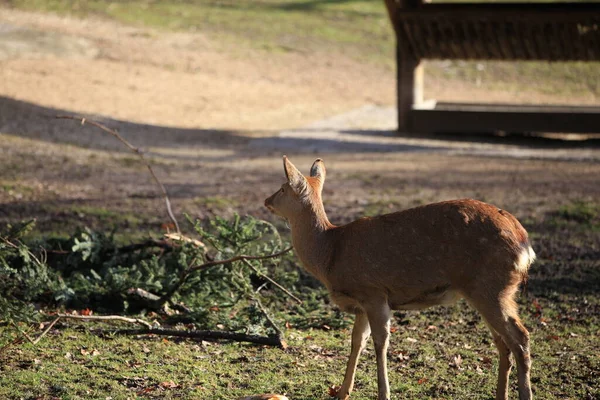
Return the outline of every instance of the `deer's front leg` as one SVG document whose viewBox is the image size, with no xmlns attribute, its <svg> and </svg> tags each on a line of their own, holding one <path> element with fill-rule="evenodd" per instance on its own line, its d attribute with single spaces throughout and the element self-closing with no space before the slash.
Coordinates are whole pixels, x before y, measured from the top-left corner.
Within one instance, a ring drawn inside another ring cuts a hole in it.
<svg viewBox="0 0 600 400">
<path fill-rule="evenodd" d="M 352 332 L 351 345 L 351 351 L 347 366 L 343 383 L 337 393 L 337 398 L 342 399 L 347 399 L 353 389 L 356 369 L 359 357 L 366 345 L 370 332 L 369 322 L 367 316 L 364 312 L 360 311 L 356 315 L 355 321 Z"/>
<path fill-rule="evenodd" d="M 386 302 L 366 308 L 367 313 L 370 326 L 371 327 L 377 362 L 378 386 L 378 400 L 390 400 L 390 395 L 387 368 L 387 351 L 389 343 L 390 319 L 390 310 L 389 306 Z"/>
</svg>

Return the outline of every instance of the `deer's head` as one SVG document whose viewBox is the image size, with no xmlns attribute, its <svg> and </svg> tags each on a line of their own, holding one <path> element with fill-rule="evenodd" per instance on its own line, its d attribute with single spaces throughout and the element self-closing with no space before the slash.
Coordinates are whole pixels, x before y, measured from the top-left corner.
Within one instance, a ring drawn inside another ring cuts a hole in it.
<svg viewBox="0 0 600 400">
<path fill-rule="evenodd" d="M 319 214 L 324 214 L 321 195 L 326 173 L 324 164 L 321 159 L 317 159 L 313 164 L 310 171 L 310 176 L 306 177 L 290 162 L 286 156 L 283 156 L 284 169 L 287 180 L 278 191 L 265 200 L 265 206 L 272 212 L 290 221 L 299 216 L 304 215 L 307 211 Z"/>
</svg>

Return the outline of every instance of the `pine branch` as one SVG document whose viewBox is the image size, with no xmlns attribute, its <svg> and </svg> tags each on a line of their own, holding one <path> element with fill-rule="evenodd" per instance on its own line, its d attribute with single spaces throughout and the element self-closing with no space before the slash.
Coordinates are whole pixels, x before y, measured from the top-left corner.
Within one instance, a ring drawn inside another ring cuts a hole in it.
<svg viewBox="0 0 600 400">
<path fill-rule="evenodd" d="M 230 264 L 234 262 L 246 260 L 261 260 L 279 257 L 280 256 L 290 251 L 294 247 L 290 247 L 280 252 L 263 256 L 254 256 L 240 255 L 229 259 L 212 261 L 199 265 L 194 265 L 181 272 L 179 280 L 170 288 L 168 292 L 163 295 L 157 303 L 153 305 L 156 308 L 160 308 L 173 297 L 173 296 L 181 287 L 192 273 L 199 270 L 203 270 L 214 266 Z"/>
</svg>

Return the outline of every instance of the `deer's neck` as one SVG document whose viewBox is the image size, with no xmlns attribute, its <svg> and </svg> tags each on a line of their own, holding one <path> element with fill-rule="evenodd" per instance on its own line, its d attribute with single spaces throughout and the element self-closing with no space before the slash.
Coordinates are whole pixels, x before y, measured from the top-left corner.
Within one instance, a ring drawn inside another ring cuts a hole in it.
<svg viewBox="0 0 600 400">
<path fill-rule="evenodd" d="M 327 271 L 330 263 L 333 250 L 333 236 L 331 233 L 335 226 L 330 223 L 321 205 L 320 209 L 308 209 L 304 211 L 294 219 L 289 221 L 292 233 L 292 240 L 296 253 L 307 270 L 323 283 L 327 285 Z"/>
</svg>

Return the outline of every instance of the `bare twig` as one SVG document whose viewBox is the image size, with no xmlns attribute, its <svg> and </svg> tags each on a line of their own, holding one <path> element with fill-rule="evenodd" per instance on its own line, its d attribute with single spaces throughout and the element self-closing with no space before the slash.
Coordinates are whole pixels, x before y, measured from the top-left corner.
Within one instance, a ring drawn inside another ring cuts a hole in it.
<svg viewBox="0 0 600 400">
<path fill-rule="evenodd" d="M 157 177 L 148 161 L 144 156 L 143 152 L 138 148 L 134 146 L 121 136 L 116 130 L 109 128 L 102 124 L 95 121 L 84 118 L 65 115 L 58 115 L 54 118 L 61 119 L 66 119 L 80 121 L 82 126 L 87 123 L 100 129 L 112 135 L 124 144 L 133 152 L 139 156 L 139 157 L 148 169 L 154 180 L 159 187 L 163 195 L 169 217 L 175 226 L 178 233 L 181 232 L 178 223 L 173 214 L 169 197 L 164 186 Z"/>
<path fill-rule="evenodd" d="M 34 340 L 24 331 L 14 322 L 11 322 L 11 325 L 24 337 L 31 343 L 33 344 L 34 342 Z"/>
<path fill-rule="evenodd" d="M 62 317 L 58 316 L 60 317 L 55 318 L 41 334 L 37 337 L 33 343 L 34 345 L 38 343 L 52 328 L 59 320 Z"/>
<path fill-rule="evenodd" d="M 265 279 L 276 287 L 282 291 L 299 304 L 302 304 L 302 300 L 301 300 L 294 295 L 284 287 L 265 274 L 261 272 L 248 261 L 246 260 L 248 259 L 243 259 L 242 262 L 243 262 L 257 274 Z"/>
<path fill-rule="evenodd" d="M 196 239 L 193 239 L 185 236 L 179 233 L 168 233 L 163 235 L 166 238 L 175 241 L 181 242 L 190 243 L 204 250 L 206 250 L 206 245 L 202 242 Z"/>
<path fill-rule="evenodd" d="M 59 318 L 71 319 L 84 320 L 109 321 L 114 321 L 114 320 L 127 322 L 129 323 L 133 323 L 145 326 L 146 328 L 151 329 L 153 325 L 148 322 L 141 319 L 135 318 L 130 318 L 118 315 L 98 316 L 88 315 L 90 316 L 82 315 L 58 314 Z"/>
<path fill-rule="evenodd" d="M 61 317 L 56 317 L 44 330 L 33 342 L 33 344 L 38 344 L 41 339 L 42 341 L 42 339 L 58 321 L 60 318 Z"/>
<path fill-rule="evenodd" d="M 36 345 L 50 330 L 59 320 L 61 317 L 59 316 L 50 323 L 46 328 L 36 339 L 32 339 L 27 333 L 19 328 L 17 324 L 13 322 L 12 325 L 18 330 L 20 334 L 28 340 L 31 344 Z"/>
<path fill-rule="evenodd" d="M 273 320 L 258 298 L 255 297 L 254 300 L 256 304 L 261 311 L 265 318 L 269 324 L 275 331 L 280 340 L 283 341 L 284 335 L 283 331 L 279 328 L 279 327 Z"/>
<path fill-rule="evenodd" d="M 166 329 L 158 329 L 153 328 L 149 329 L 124 329 L 116 331 L 113 333 L 131 335 L 156 335 L 180 337 L 199 339 L 220 339 L 254 343 L 263 345 L 276 346 L 284 349 L 288 347 L 287 343 L 278 336 L 262 336 L 239 333 L 222 331 L 215 331 L 197 330 L 185 331 Z"/>
<path fill-rule="evenodd" d="M 155 307 L 160 308 L 165 303 L 170 300 L 173 295 L 177 292 L 185 282 L 191 273 L 198 270 L 201 270 L 218 265 L 224 265 L 243 260 L 260 260 L 274 258 L 278 257 L 290 251 L 294 247 L 288 247 L 288 248 L 280 252 L 263 256 L 254 256 L 240 255 L 229 259 L 212 261 L 199 265 L 194 265 L 181 272 L 179 280 L 162 296 L 155 306 Z"/>
</svg>

